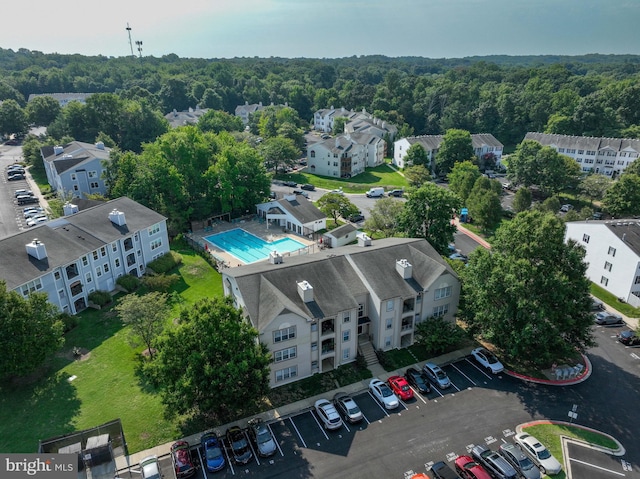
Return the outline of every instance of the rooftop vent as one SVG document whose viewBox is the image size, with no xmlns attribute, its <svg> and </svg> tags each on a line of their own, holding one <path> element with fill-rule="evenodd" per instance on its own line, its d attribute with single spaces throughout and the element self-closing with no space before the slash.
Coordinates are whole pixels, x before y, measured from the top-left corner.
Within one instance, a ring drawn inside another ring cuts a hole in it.
<svg viewBox="0 0 640 479">
<path fill-rule="evenodd" d="M 105 150 L 105 146 L 104 142 L 100 141 L 99 141 L 95 143 L 95 147 L 100 150 Z"/>
<path fill-rule="evenodd" d="M 79 207 L 76 205 L 69 202 L 66 202 L 63 206 L 63 212 L 64 216 L 69 216 L 79 212 Z"/>
<path fill-rule="evenodd" d="M 274 264 L 282 264 L 283 262 L 283 256 L 279 253 L 274 250 L 269 253 L 269 263 Z"/>
<path fill-rule="evenodd" d="M 118 226 L 125 226 L 126 224 L 125 217 L 125 213 L 121 212 L 116 209 L 113 209 L 109 214 L 109 218 L 111 222 Z"/>
<path fill-rule="evenodd" d="M 64 149 L 62 146 L 58 145 L 57 145 L 55 146 L 54 147 L 54 153 L 55 155 L 59 155 L 63 153 Z"/>
<path fill-rule="evenodd" d="M 297 282 L 298 293 L 302 300 L 306 303 L 313 301 L 313 287 L 306 281 Z"/>
<path fill-rule="evenodd" d="M 47 258 L 46 250 L 44 243 L 40 242 L 36 237 L 32 242 L 26 245 L 26 249 L 28 254 L 37 260 L 41 260 Z"/>
<path fill-rule="evenodd" d="M 396 271 L 400 274 L 402 278 L 406 280 L 412 278 L 412 265 L 405 259 L 401 259 L 396 262 Z"/>
<path fill-rule="evenodd" d="M 358 246 L 363 247 L 371 246 L 372 242 L 371 238 L 366 234 L 364 233 L 357 233 Z"/>
<path fill-rule="evenodd" d="M 73 155 L 71 154 L 65 154 L 61 157 L 64 159 L 72 159 L 73 157 Z"/>
</svg>

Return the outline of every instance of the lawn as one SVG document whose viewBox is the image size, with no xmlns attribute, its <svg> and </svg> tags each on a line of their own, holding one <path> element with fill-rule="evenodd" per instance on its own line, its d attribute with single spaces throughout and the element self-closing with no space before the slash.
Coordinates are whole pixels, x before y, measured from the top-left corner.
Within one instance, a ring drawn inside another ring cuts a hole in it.
<svg viewBox="0 0 640 479">
<path fill-rule="evenodd" d="M 319 188 L 331 190 L 341 188 L 347 193 L 365 193 L 369 188 L 376 187 L 383 187 L 387 190 L 398 188 L 407 188 L 409 185 L 405 178 L 386 164 L 372 168 L 367 168 L 365 172 L 349 179 L 340 179 L 315 175 L 304 171 L 276 176 L 275 178 L 279 180 L 291 180 L 301 184 L 310 183 Z"/>
<path fill-rule="evenodd" d="M 95 426 L 117 418 L 121 418 L 130 454 L 166 442 L 182 435 L 177 421 L 165 419 L 163 406 L 158 395 L 135 372 L 142 346 L 131 347 L 128 330 L 109 309 L 98 311 L 90 309 L 79 314 L 79 325 L 67 334 L 65 346 L 31 381 L 5 385 L 0 388 L 0 450 L 6 452 L 35 452 L 39 440 Z M 189 250 L 178 248 L 183 257 L 183 263 L 176 272 L 182 278 L 175 289 L 179 295 L 181 305 L 186 306 L 204 297 L 222 296 L 221 276 L 198 255 Z M 84 354 L 80 359 L 73 359 L 72 347 L 81 347 Z M 169 325 L 178 312 L 177 306 L 167 319 Z M 73 381 L 68 381 L 71 376 L 77 376 Z"/>
<path fill-rule="evenodd" d="M 591 294 L 626 316 L 634 318 L 640 317 L 640 308 L 636 308 L 625 302 L 621 302 L 616 296 L 602 288 L 595 283 L 591 283 Z"/>
</svg>

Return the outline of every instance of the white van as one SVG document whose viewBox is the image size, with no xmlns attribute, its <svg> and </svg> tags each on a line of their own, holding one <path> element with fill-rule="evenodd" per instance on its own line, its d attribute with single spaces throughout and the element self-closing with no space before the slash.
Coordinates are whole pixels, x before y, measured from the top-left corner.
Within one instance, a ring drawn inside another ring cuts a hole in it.
<svg viewBox="0 0 640 479">
<path fill-rule="evenodd" d="M 377 188 L 373 188 L 369 189 L 366 193 L 366 196 L 369 198 L 383 197 L 384 195 L 384 188 L 380 187 L 375 187 Z"/>
</svg>

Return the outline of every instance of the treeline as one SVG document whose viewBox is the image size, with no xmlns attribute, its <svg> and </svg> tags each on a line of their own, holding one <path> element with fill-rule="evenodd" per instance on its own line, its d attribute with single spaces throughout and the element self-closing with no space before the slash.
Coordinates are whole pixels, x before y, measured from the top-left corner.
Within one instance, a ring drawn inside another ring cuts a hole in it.
<svg viewBox="0 0 640 479">
<path fill-rule="evenodd" d="M 288 104 L 307 122 L 315 110 L 332 106 L 367 111 L 398 125 L 402 134 L 441 134 L 453 127 L 473 132 L 490 132 L 506 145 L 517 145 L 528 131 L 583 135 L 640 137 L 640 57 L 631 55 L 540 56 L 526 57 L 493 56 L 456 59 L 430 59 L 414 57 L 390 58 L 382 56 L 351 57 L 338 59 L 287 59 L 279 58 L 187 59 L 172 55 L 138 58 L 47 54 L 25 50 L 0 50 L 0 100 L 13 99 L 24 108 L 29 94 L 62 92 L 115 93 L 125 100 L 145 100 L 145 104 L 162 114 L 197 106 L 233 113 L 237 105 L 245 103 Z"/>
</svg>

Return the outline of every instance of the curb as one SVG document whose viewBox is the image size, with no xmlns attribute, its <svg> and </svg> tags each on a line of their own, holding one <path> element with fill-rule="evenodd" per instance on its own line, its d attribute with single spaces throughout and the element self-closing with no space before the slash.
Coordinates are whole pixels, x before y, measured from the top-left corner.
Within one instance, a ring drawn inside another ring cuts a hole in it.
<svg viewBox="0 0 640 479">
<path fill-rule="evenodd" d="M 505 374 L 528 382 L 554 386 L 568 386 L 581 383 L 582 382 L 589 378 L 592 372 L 592 366 L 590 361 L 587 356 L 581 353 L 585 367 L 585 370 L 578 376 L 574 378 L 563 380 L 550 380 L 531 377 L 508 370 L 504 370 Z"/>
</svg>

